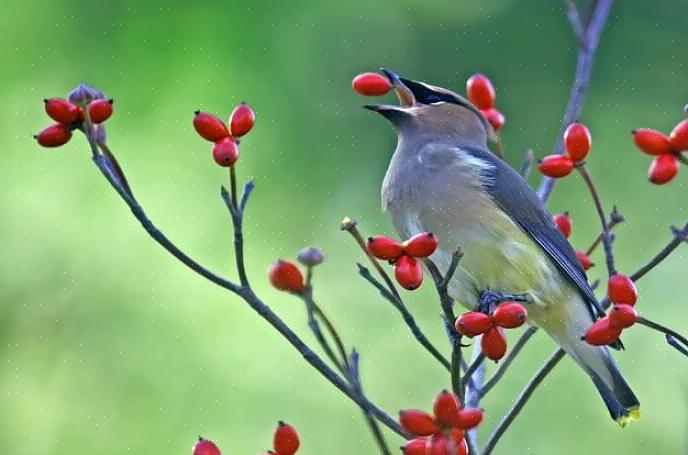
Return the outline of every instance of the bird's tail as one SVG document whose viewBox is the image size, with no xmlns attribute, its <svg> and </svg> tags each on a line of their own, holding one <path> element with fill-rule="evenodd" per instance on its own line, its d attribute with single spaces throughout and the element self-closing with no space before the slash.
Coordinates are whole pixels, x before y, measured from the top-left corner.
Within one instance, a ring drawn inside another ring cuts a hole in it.
<svg viewBox="0 0 688 455">
<path fill-rule="evenodd" d="M 556 327 L 548 326 L 543 327 L 578 364 L 588 373 L 606 405 L 612 418 L 623 427 L 640 418 L 640 404 L 606 347 L 593 346 L 580 339 L 592 321 L 580 323 L 590 317 L 582 318 L 580 313 L 568 318 L 563 318 L 565 327 Z M 568 310 L 574 312 L 577 305 L 567 305 Z"/>
</svg>

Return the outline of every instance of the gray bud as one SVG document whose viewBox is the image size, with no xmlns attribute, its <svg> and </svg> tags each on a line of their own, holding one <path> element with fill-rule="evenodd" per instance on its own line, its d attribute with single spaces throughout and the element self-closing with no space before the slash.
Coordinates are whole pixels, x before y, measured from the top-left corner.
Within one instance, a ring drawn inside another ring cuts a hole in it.
<svg viewBox="0 0 688 455">
<path fill-rule="evenodd" d="M 95 99 L 101 99 L 106 97 L 103 92 L 87 84 L 82 82 L 74 89 L 68 94 L 68 99 L 72 102 L 83 106 L 86 105 Z"/>
<path fill-rule="evenodd" d="M 298 253 L 297 258 L 300 263 L 306 266 L 315 266 L 323 262 L 324 256 L 322 250 L 316 247 L 306 247 Z"/>
</svg>

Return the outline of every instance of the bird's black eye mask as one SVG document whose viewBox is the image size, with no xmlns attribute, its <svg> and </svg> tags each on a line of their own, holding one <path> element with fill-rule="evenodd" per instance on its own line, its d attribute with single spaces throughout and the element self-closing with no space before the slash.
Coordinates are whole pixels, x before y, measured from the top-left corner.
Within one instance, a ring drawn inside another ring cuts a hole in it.
<svg viewBox="0 0 688 455">
<path fill-rule="evenodd" d="M 403 78 L 400 78 L 404 85 L 411 90 L 416 100 L 417 101 L 423 104 L 431 104 L 441 102 L 447 102 L 468 107 L 464 101 L 456 97 L 449 94 L 436 91 L 433 90 L 421 83 Z"/>
</svg>

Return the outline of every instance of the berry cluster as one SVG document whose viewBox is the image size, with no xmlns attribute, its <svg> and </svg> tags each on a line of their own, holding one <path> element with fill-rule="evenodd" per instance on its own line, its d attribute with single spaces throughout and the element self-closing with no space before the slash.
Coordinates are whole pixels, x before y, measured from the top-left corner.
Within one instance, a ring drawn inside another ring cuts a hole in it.
<svg viewBox="0 0 688 455">
<path fill-rule="evenodd" d="M 369 238 L 367 244 L 368 250 L 375 258 L 388 261 L 394 265 L 394 272 L 397 282 L 404 288 L 408 290 L 413 290 L 418 288 L 421 284 L 423 280 L 423 269 L 418 259 L 426 258 L 433 254 L 438 245 L 438 238 L 433 233 L 423 232 L 415 235 L 403 243 L 399 243 L 395 239 L 382 235 L 377 235 Z"/>
<path fill-rule="evenodd" d="M 668 136 L 661 132 L 653 129 L 643 128 L 636 129 L 632 131 L 634 141 L 637 147 L 642 151 L 655 157 L 652 162 L 648 172 L 649 181 L 655 184 L 663 184 L 672 180 L 678 172 L 680 164 L 679 161 L 682 157 L 681 152 L 688 150 L 688 118 L 678 123 Z"/>
<path fill-rule="evenodd" d="M 265 452 L 261 455 L 293 455 L 297 452 L 300 445 L 300 439 L 297 431 L 293 426 L 281 421 L 280 420 L 273 436 L 273 449 Z M 212 441 L 200 437 L 192 449 L 192 455 L 222 455 L 219 447 Z"/>
<path fill-rule="evenodd" d="M 582 162 L 585 158 L 590 150 L 592 141 L 590 132 L 584 124 L 580 123 L 572 123 L 566 128 L 564 136 L 564 142 L 566 154 L 558 154 L 548 155 L 539 161 L 539 168 L 542 173 L 548 177 L 557 178 L 565 177 L 571 173 L 576 164 Z"/>
<path fill-rule="evenodd" d="M 195 129 L 201 137 L 214 143 L 212 154 L 215 161 L 218 165 L 225 167 L 231 167 L 236 163 L 239 157 L 238 139 L 248 133 L 253 127 L 255 123 L 255 113 L 247 104 L 242 102 L 232 111 L 229 120 L 229 125 L 227 125 L 220 119 L 212 114 L 206 112 L 196 111 L 194 116 L 193 123 Z"/>
<path fill-rule="evenodd" d="M 590 326 L 584 337 L 587 342 L 592 345 L 607 345 L 616 342 L 621 335 L 623 329 L 630 327 L 635 324 L 638 316 L 634 306 L 637 300 L 638 295 L 636 287 L 632 279 L 627 275 L 616 273 L 609 278 L 608 282 L 607 293 L 609 300 L 614 304 L 607 315 L 599 319 Z"/>
<path fill-rule="evenodd" d="M 274 287 L 280 290 L 295 293 L 300 292 L 305 287 L 304 277 L 300 269 L 293 263 L 289 261 L 279 259 L 271 265 L 268 271 L 269 280 Z M 309 268 L 317 265 L 323 262 L 324 258 L 324 254 L 319 248 L 313 247 L 307 247 L 300 251 L 297 256 L 297 260 L 303 265 Z"/>
<path fill-rule="evenodd" d="M 73 130 L 81 127 L 84 120 L 84 108 L 79 102 L 84 100 L 74 95 L 76 91 L 70 94 L 70 99 L 55 97 L 44 100 L 46 114 L 56 122 L 45 127 L 34 137 L 42 147 L 58 147 L 64 145 L 71 139 Z M 99 124 L 106 121 L 113 114 L 113 99 L 107 99 L 99 92 L 102 98 L 89 99 L 83 104 L 90 120 L 93 124 Z"/>
<path fill-rule="evenodd" d="M 573 221 L 568 211 L 553 215 L 553 219 L 558 228 L 567 239 L 572 234 Z M 578 249 L 575 249 L 576 255 L 584 270 L 588 270 L 595 265 L 594 264 L 588 255 L 584 252 Z"/>
<path fill-rule="evenodd" d="M 466 455 L 469 451 L 464 437 L 465 431 L 478 426 L 483 418 L 483 410 L 478 408 L 464 408 L 459 399 L 454 393 L 444 390 L 436 396 L 433 406 L 433 415 L 421 410 L 415 409 L 402 410 L 399 414 L 399 422 L 406 431 L 416 437 L 408 441 L 402 449 L 405 455 Z"/>
<path fill-rule="evenodd" d="M 490 315 L 479 311 L 473 311 L 467 312 L 458 317 L 455 322 L 455 330 L 462 335 L 470 337 L 481 335 L 481 348 L 485 356 L 490 359 L 496 361 L 500 360 L 506 354 L 507 348 L 507 341 L 503 329 L 510 329 L 520 327 L 526 322 L 528 317 L 526 309 L 519 303 L 511 301 L 500 303 Z"/>
<path fill-rule="evenodd" d="M 387 94 L 392 89 L 392 85 L 389 79 L 386 77 L 374 72 L 364 72 L 354 77 L 352 81 L 352 88 L 361 95 L 368 96 L 381 96 Z"/>
<path fill-rule="evenodd" d="M 488 77 L 480 73 L 475 73 L 467 80 L 466 87 L 466 92 L 469 99 L 483 114 L 495 131 L 499 131 L 503 126 L 505 122 L 505 115 L 495 107 L 496 93 L 493 85 Z"/>
</svg>

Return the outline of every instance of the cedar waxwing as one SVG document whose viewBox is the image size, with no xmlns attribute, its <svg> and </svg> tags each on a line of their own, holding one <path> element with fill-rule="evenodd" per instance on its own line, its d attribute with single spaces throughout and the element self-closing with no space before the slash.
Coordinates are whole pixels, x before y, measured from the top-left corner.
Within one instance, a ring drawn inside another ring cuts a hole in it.
<svg viewBox="0 0 688 455">
<path fill-rule="evenodd" d="M 557 228 L 550 213 L 524 178 L 488 149 L 487 142 L 494 132 L 480 111 L 466 99 L 449 90 L 402 78 L 388 70 L 382 70 L 392 82 L 401 105 L 370 105 L 365 107 L 387 117 L 399 137 L 382 186 L 382 206 L 391 215 L 394 226 L 403 239 L 426 230 L 437 234 L 441 242 L 431 259 L 444 275 L 458 246 L 464 254 L 449 287 L 450 296 L 469 309 L 492 307 L 509 296 L 524 295 L 530 321 L 545 330 L 590 376 L 614 419 L 623 426 L 640 416 L 639 402 L 622 375 L 607 348 L 590 345 L 580 339 L 596 318 L 604 314 L 571 245 Z"/>
</svg>

